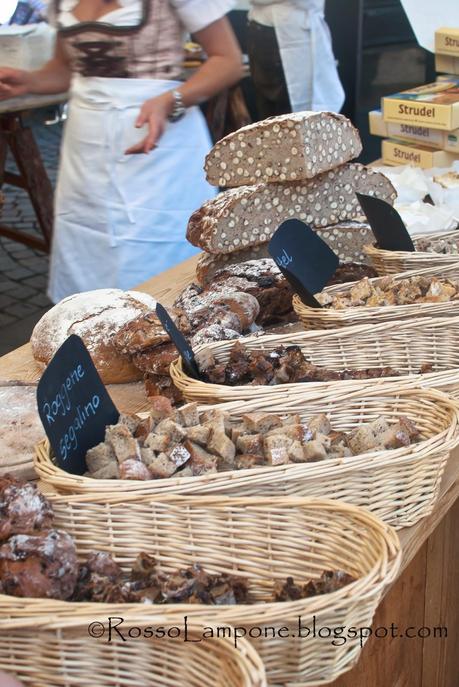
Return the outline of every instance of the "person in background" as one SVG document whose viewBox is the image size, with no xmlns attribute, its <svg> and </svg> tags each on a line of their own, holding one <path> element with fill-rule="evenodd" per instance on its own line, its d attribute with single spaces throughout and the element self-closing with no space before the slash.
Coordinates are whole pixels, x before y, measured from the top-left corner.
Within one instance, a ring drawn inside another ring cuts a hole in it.
<svg viewBox="0 0 459 687">
<path fill-rule="evenodd" d="M 344 94 L 333 53 L 330 33 L 324 17 L 325 0 L 251 0 L 248 35 L 250 68 L 256 94 L 256 100 L 259 118 L 306 110 L 327 110 L 339 112 L 344 102 Z"/>
<path fill-rule="evenodd" d="M 205 180 L 203 164 L 211 143 L 206 123 L 197 105 L 240 79 L 242 72 L 241 53 L 225 15 L 232 6 L 232 0 L 52 0 L 49 4 L 50 22 L 57 27 L 58 37 L 54 59 L 35 73 L 0 67 L 0 97 L 4 99 L 29 93 L 41 94 L 66 92 L 71 86 L 69 111 L 64 133 L 55 203 L 55 223 L 50 265 L 49 296 L 54 303 L 74 293 L 93 289 L 114 287 L 128 289 L 192 255 L 196 250 L 186 241 L 185 232 L 190 214 L 216 192 Z M 179 80 L 182 70 L 184 31 L 192 33 L 208 55 L 207 61 L 184 83 Z"/>
</svg>

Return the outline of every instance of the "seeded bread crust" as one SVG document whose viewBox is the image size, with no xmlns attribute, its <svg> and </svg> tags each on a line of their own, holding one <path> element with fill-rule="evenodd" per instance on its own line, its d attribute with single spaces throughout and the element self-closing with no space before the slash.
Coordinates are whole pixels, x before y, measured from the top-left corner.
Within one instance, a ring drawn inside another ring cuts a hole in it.
<svg viewBox="0 0 459 687">
<path fill-rule="evenodd" d="M 318 235 L 325 240 L 338 255 L 343 262 L 369 262 L 363 251 L 363 247 L 374 241 L 370 226 L 365 222 L 349 221 L 322 228 L 317 230 Z M 205 286 L 213 280 L 217 272 L 233 265 L 238 265 L 247 261 L 265 259 L 270 258 L 268 247 L 270 242 L 265 243 L 229 253 L 220 254 L 202 253 L 199 257 L 196 268 L 196 280 L 201 286 Z"/>
<path fill-rule="evenodd" d="M 297 218 L 316 228 L 335 224 L 339 222 L 361 218 L 363 214 L 354 191 L 378 197 L 392 204 L 396 197 L 396 192 L 390 181 L 381 173 L 357 163 L 343 165 L 337 169 L 320 175 L 314 179 L 300 183 L 290 182 L 279 184 L 261 184 L 228 190 L 203 204 L 201 208 L 192 214 L 188 224 L 187 237 L 190 242 L 209 253 L 228 253 L 245 248 L 262 244 L 269 240 L 282 222 L 291 218 Z"/>
<path fill-rule="evenodd" d="M 205 167 L 208 182 L 214 185 L 228 188 L 249 184 L 294 181 L 309 179 L 357 157 L 363 149 L 358 131 L 346 117 L 335 113 L 306 111 L 269 118 L 244 127 L 228 135 L 216 144 L 206 158 Z"/>
</svg>

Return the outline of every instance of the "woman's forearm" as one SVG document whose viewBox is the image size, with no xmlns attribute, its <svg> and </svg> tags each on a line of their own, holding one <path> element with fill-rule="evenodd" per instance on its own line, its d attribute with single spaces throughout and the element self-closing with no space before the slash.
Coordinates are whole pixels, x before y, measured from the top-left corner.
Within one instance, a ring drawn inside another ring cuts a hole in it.
<svg viewBox="0 0 459 687">
<path fill-rule="evenodd" d="M 196 39 L 207 53 L 208 59 L 179 89 L 185 105 L 190 106 L 201 103 L 237 82 L 241 79 L 243 72 L 241 51 L 227 19 L 222 18 L 194 35 Z"/>
<path fill-rule="evenodd" d="M 71 78 L 71 72 L 69 66 L 59 58 L 55 57 L 39 70 L 29 72 L 28 78 L 29 82 L 29 92 L 35 94 L 52 94 L 65 92 L 69 89 Z"/>
<path fill-rule="evenodd" d="M 182 85 L 179 89 L 186 107 L 202 103 L 219 92 L 239 81 L 242 77 L 243 69 L 241 60 L 237 58 L 233 59 L 222 56 L 211 56 L 203 65 L 200 69 Z"/>
</svg>

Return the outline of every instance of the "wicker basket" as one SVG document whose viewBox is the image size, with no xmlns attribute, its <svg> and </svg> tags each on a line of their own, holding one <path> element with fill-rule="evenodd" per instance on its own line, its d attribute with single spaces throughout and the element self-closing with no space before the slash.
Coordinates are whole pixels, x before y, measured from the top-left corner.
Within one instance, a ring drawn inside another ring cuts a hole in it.
<svg viewBox="0 0 459 687">
<path fill-rule="evenodd" d="M 184 372 L 181 359 L 176 360 L 171 366 L 171 376 L 176 387 L 180 389 L 186 400 L 202 403 L 215 403 L 239 400 L 243 401 L 269 396 L 276 399 L 281 393 L 299 392 L 316 395 L 321 389 L 327 394 L 334 389 L 341 394 L 347 389 L 380 387 L 395 381 L 404 386 L 410 385 L 441 389 L 459 400 L 459 316 L 448 318 L 422 318 L 412 321 L 396 321 L 389 324 L 383 323 L 370 328 L 360 325 L 333 330 L 292 333 L 281 335 L 266 335 L 244 338 L 244 346 L 251 351 L 261 350 L 269 352 L 280 346 L 298 345 L 307 360 L 316 365 L 337 371 L 390 366 L 401 372 L 401 376 L 391 378 L 286 384 L 270 386 L 256 386 L 246 385 L 232 386 L 207 383 L 190 377 Z M 235 341 L 223 341 L 201 346 L 199 350 L 210 350 L 219 362 L 227 361 Z M 432 363 L 436 370 L 430 373 L 418 374 L 424 363 Z"/>
<path fill-rule="evenodd" d="M 304 304 L 296 293 L 292 301 L 293 307 L 305 329 L 330 329 L 361 324 L 371 325 L 409 318 L 451 316 L 459 314 L 459 301 L 452 301 L 440 303 L 420 303 L 407 305 L 372 307 L 352 307 L 340 310 L 331 308 L 313 308 Z M 428 277 L 437 276 L 441 278 L 459 279 L 459 261 L 451 265 L 421 270 L 415 270 L 395 275 L 395 279 L 399 280 L 420 275 Z M 332 295 L 343 294 L 352 289 L 353 283 L 328 287 L 324 290 Z M 379 277 L 369 280 L 376 284 L 384 277 Z"/>
<path fill-rule="evenodd" d="M 157 687 L 266 687 L 265 669 L 261 659 L 252 645 L 244 638 L 236 649 L 230 637 L 202 641 L 205 625 L 191 624 L 187 629 L 188 642 L 176 637 L 176 627 L 159 615 L 127 618 L 122 610 L 123 632 L 130 629 L 134 637 L 140 630 L 149 633 L 149 628 L 163 626 L 166 637 L 155 641 L 147 636 L 126 643 L 118 636 L 110 643 L 87 635 L 91 626 L 96 634 L 100 611 L 95 603 L 92 617 L 72 613 L 73 605 L 67 603 L 67 610 L 54 620 L 52 605 L 41 614 L 18 620 L 2 639 L 0 646 L 0 668 L 15 674 L 24 684 L 36 687 L 88 687 L 96 684 L 101 687 L 130 687 L 134 685 Z"/>
<path fill-rule="evenodd" d="M 423 251 L 419 252 L 393 251 L 379 249 L 373 245 L 367 245 L 364 249 L 365 254 L 370 260 L 377 272 L 381 275 L 393 274 L 412 270 L 416 270 L 435 267 L 442 267 L 450 265 L 459 261 L 459 255 L 448 255 L 432 252 L 427 252 Z M 434 239 L 447 239 L 451 237 L 459 238 L 459 233 L 456 231 L 442 233 L 428 234 L 414 238 L 413 242 L 416 248 L 417 240 Z"/>
<path fill-rule="evenodd" d="M 122 499 L 129 493 L 150 495 L 171 494 L 221 494 L 239 496 L 304 496 L 338 498 L 359 506 L 367 507 L 387 522 L 397 527 L 410 526 L 430 513 L 437 497 L 443 469 L 450 452 L 459 441 L 458 404 L 439 391 L 414 389 L 400 390 L 399 385 L 378 390 L 346 390 L 341 394 L 320 392 L 314 397 L 281 390 L 276 400 L 272 396 L 241 403 L 237 402 L 220 405 L 219 408 L 229 410 L 236 419 L 246 412 L 261 410 L 276 413 L 299 413 L 304 420 L 320 412 L 327 413 L 336 429 L 348 431 L 366 421 L 371 421 L 382 415 L 395 422 L 402 413 L 416 422 L 422 433 L 423 440 L 409 447 L 369 453 L 349 458 L 328 460 L 318 463 L 292 464 L 274 467 L 270 466 L 198 476 L 145 481 L 115 480 L 97 480 L 88 477 L 72 475 L 56 467 L 52 461 L 48 443 L 44 442 L 37 447 L 35 467 L 40 478 L 61 493 L 78 493 L 90 496 L 97 493 L 116 494 Z"/>
<path fill-rule="evenodd" d="M 239 499 L 209 498 L 158 500 L 129 495 L 122 500 L 104 494 L 96 498 L 56 497 L 51 499 L 56 515 L 56 527 L 66 528 L 75 539 L 81 557 L 95 549 L 109 551 L 126 570 L 141 550 L 154 555 L 166 572 L 198 562 L 210 573 L 224 572 L 236 574 L 247 579 L 255 605 L 207 606 L 184 604 L 161 606 L 155 615 L 151 606 L 143 604 L 117 604 L 72 603 L 47 600 L 21 599 L 0 595 L 0 669 L 22 667 L 22 675 L 30 674 L 37 660 L 36 684 L 49 686 L 48 677 L 59 663 L 69 675 L 85 669 L 91 678 L 76 684 L 112 684 L 109 679 L 118 678 L 117 684 L 127 685 L 138 658 L 143 669 L 151 665 L 136 641 L 116 646 L 116 660 L 111 661 L 94 639 L 85 639 L 83 662 L 81 649 L 76 656 L 67 636 L 62 636 L 61 622 L 86 626 L 95 621 L 107 624 L 110 617 L 131 619 L 134 625 L 144 622 L 153 627 L 166 624 L 184 628 L 184 622 L 239 628 L 243 628 L 264 662 L 269 684 L 295 683 L 304 686 L 328 683 L 353 666 L 360 652 L 359 636 L 337 646 L 319 637 L 298 638 L 299 617 L 303 627 L 311 627 L 315 616 L 316 627 L 368 627 L 384 590 L 396 577 L 400 562 L 400 546 L 395 532 L 365 510 L 337 502 L 300 499 Z M 323 570 L 343 569 L 357 578 L 355 582 L 333 593 L 295 602 L 269 603 L 275 582 L 291 575 L 299 583 L 319 577 Z M 46 630 L 51 622 L 59 628 L 42 658 L 28 649 L 42 624 Z M 286 637 L 285 627 L 297 637 Z M 141 682 L 157 686 L 162 682 Z"/>
</svg>

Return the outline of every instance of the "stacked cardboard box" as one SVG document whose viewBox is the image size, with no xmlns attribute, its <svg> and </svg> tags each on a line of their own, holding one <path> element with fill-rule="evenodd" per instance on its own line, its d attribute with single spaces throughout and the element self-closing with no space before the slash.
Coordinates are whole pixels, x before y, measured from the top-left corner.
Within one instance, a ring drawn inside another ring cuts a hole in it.
<svg viewBox="0 0 459 687">
<path fill-rule="evenodd" d="M 443 73 L 459 76 L 459 29 L 454 29 L 442 28 L 437 31 L 435 35 L 435 62 L 436 72 Z"/>
<path fill-rule="evenodd" d="M 384 163 L 392 165 L 409 164 L 425 168 L 438 167 L 449 167 L 454 161 L 459 159 L 459 68 L 454 72 L 459 65 L 459 29 L 439 29 L 436 33 L 437 69 L 442 65 L 451 67 L 449 76 L 440 76 L 436 82 L 385 97 L 382 101 L 382 110 L 369 112 L 370 133 L 384 138 L 382 145 L 382 156 Z M 448 62 L 441 61 L 444 56 Z"/>
</svg>

